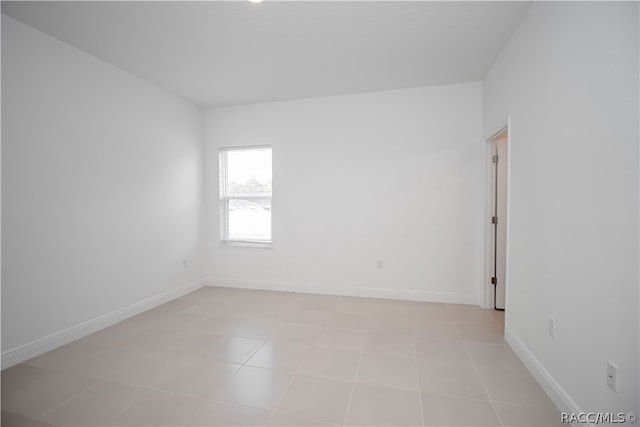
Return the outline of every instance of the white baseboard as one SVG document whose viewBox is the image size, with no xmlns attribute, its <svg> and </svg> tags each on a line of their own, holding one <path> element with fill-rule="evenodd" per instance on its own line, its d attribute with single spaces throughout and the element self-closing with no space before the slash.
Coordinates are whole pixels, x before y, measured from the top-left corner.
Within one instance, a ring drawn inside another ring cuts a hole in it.
<svg viewBox="0 0 640 427">
<path fill-rule="evenodd" d="M 584 413 L 571 397 L 527 347 L 509 328 L 505 328 L 505 339 L 510 346 L 522 361 L 531 373 L 540 384 L 561 412 L 579 414 Z M 593 424 L 587 423 L 580 423 L 580 427 L 589 426 L 593 426 Z"/>
<path fill-rule="evenodd" d="M 473 294 L 453 293 L 433 291 L 407 290 L 363 287 L 332 285 L 310 284 L 265 281 L 216 278 L 208 278 L 205 283 L 210 286 L 277 291 L 282 291 L 315 294 L 347 296 L 414 301 L 478 305 L 477 297 Z"/>
<path fill-rule="evenodd" d="M 3 352 L 1 356 L 1 362 L 2 370 L 40 355 L 105 328 L 136 315 L 194 291 L 204 286 L 204 280 L 198 280 L 146 299 L 98 317 L 34 341 Z"/>
</svg>

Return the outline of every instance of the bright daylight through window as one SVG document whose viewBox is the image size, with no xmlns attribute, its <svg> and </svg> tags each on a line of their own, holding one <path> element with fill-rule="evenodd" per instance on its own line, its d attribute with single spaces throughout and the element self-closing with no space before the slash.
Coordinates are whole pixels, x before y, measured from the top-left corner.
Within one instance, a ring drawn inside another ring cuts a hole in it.
<svg viewBox="0 0 640 427">
<path fill-rule="evenodd" d="M 272 151 L 270 146 L 254 146 L 256 147 L 221 148 L 219 152 L 220 190 L 220 239 L 223 244 L 240 244 L 270 246 L 271 242 L 272 170 Z"/>
</svg>

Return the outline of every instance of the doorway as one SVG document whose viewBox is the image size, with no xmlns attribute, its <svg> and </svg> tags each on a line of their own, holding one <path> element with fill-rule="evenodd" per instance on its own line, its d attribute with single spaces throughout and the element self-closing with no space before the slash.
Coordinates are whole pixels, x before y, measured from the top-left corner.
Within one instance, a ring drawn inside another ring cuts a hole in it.
<svg viewBox="0 0 640 427">
<path fill-rule="evenodd" d="M 490 178 L 490 187 L 488 191 L 490 208 L 489 213 L 490 217 L 489 244 L 489 279 L 492 290 L 490 294 L 491 306 L 496 310 L 504 311 L 506 307 L 507 279 L 507 247 L 508 201 L 508 171 L 509 129 L 508 124 L 492 135 L 488 140 Z"/>
</svg>

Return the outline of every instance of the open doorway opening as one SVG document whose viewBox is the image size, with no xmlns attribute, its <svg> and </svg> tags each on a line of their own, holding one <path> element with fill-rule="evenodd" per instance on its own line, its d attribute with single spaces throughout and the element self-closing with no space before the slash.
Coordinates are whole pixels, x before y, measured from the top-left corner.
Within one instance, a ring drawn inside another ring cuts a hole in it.
<svg viewBox="0 0 640 427">
<path fill-rule="evenodd" d="M 506 277 L 507 211 L 507 203 L 508 189 L 507 185 L 508 157 L 508 129 L 506 129 L 493 139 L 493 155 L 492 159 L 494 174 L 494 213 L 492 217 L 492 224 L 494 228 L 494 267 L 492 281 L 494 288 L 494 309 L 499 310 L 504 310 L 506 306 Z"/>
<path fill-rule="evenodd" d="M 492 135 L 488 140 L 490 155 L 491 186 L 488 192 L 490 196 L 490 221 L 491 225 L 490 236 L 490 249 L 489 253 L 490 261 L 490 284 L 493 290 L 491 297 L 491 306 L 496 310 L 504 311 L 506 307 L 507 284 L 507 240 L 508 208 L 508 169 L 509 129 L 508 124 Z"/>
</svg>

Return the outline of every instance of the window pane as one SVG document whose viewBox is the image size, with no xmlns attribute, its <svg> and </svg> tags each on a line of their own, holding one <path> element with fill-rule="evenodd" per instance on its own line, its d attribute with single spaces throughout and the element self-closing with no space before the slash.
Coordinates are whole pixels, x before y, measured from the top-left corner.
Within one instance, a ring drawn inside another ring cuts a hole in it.
<svg viewBox="0 0 640 427">
<path fill-rule="evenodd" d="M 229 150 L 227 153 L 227 177 L 228 181 L 227 195 L 232 196 L 238 196 L 260 193 L 270 194 L 272 190 L 272 174 L 271 149 L 267 148 L 263 149 L 237 150 Z"/>
<path fill-rule="evenodd" d="M 220 237 L 222 241 L 271 242 L 271 208 L 272 182 L 271 147 L 244 147 L 240 148 L 222 148 L 219 153 L 220 179 Z"/>
<path fill-rule="evenodd" d="M 271 199 L 231 199 L 229 202 L 229 235 L 228 240 L 271 241 Z"/>
</svg>

